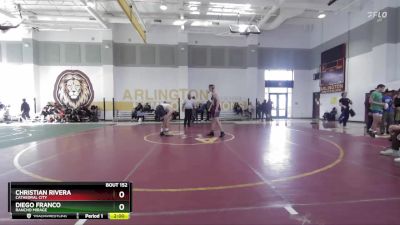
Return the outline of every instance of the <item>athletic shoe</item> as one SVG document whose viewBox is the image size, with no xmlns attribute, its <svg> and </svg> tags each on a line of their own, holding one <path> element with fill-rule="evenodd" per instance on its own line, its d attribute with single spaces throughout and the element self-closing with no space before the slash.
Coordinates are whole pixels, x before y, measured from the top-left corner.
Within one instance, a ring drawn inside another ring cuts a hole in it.
<svg viewBox="0 0 400 225">
<path fill-rule="evenodd" d="M 210 137 L 214 136 L 214 132 L 212 130 L 211 132 L 206 135 L 208 136 L 212 136 Z"/>
<path fill-rule="evenodd" d="M 400 162 L 400 157 L 396 158 L 395 157 L 394 162 Z"/>
<path fill-rule="evenodd" d="M 394 156 L 396 152 L 396 155 L 398 151 L 396 151 L 390 148 L 387 149 L 382 151 L 380 151 L 381 156 L 382 155 L 389 156 Z"/>
<path fill-rule="evenodd" d="M 396 157 L 394 158 L 400 157 L 400 151 L 396 150 L 398 151 L 394 150 L 394 152 L 392 156 Z"/>
<path fill-rule="evenodd" d="M 225 135 L 226 134 L 222 131 L 221 130 L 220 137 L 221 138 L 223 138 Z"/>
<path fill-rule="evenodd" d="M 367 133 L 373 138 L 375 138 L 376 134 L 376 133 L 372 131 L 368 131 Z"/>
</svg>

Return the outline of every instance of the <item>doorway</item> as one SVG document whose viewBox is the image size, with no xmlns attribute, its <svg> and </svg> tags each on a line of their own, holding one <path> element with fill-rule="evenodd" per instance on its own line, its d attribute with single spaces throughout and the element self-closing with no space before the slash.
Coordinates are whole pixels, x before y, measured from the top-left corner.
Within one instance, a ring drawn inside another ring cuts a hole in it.
<svg viewBox="0 0 400 225">
<path fill-rule="evenodd" d="M 313 109 L 312 116 L 313 114 L 313 119 L 319 119 L 320 117 L 320 92 L 314 92 L 313 95 Z"/>
<path fill-rule="evenodd" d="M 288 94 L 286 93 L 270 93 L 269 96 L 272 102 L 272 109 L 271 114 L 272 118 L 287 118 L 288 116 Z"/>
</svg>

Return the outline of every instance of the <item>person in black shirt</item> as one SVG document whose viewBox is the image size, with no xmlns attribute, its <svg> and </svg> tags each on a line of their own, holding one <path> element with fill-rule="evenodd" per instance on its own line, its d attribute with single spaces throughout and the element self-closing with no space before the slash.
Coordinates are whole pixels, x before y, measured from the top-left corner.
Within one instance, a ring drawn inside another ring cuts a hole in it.
<svg viewBox="0 0 400 225">
<path fill-rule="evenodd" d="M 396 124 L 400 124 L 400 88 L 395 94 L 393 98 L 393 104 L 395 111 L 395 122 Z"/>
<path fill-rule="evenodd" d="M 347 97 L 347 93 L 345 92 L 343 92 L 341 96 L 343 97 L 339 100 L 339 104 L 341 108 L 341 114 L 339 118 L 339 123 L 343 123 L 343 127 L 346 127 L 349 117 L 350 105 L 352 105 L 352 101 L 348 98 Z"/>
<path fill-rule="evenodd" d="M 26 120 L 26 118 L 30 119 L 29 112 L 30 112 L 30 108 L 28 102 L 27 104 L 26 99 L 22 99 L 23 103 L 21 105 L 22 118 L 25 120 Z"/>
</svg>

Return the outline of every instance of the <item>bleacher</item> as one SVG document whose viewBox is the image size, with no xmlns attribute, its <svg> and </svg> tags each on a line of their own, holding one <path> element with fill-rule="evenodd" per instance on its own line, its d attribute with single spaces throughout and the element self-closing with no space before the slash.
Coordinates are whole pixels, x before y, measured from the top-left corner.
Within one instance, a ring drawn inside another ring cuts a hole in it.
<svg viewBox="0 0 400 225">
<path fill-rule="evenodd" d="M 123 111 L 117 110 L 115 114 L 114 119 L 115 122 L 126 121 L 133 121 L 137 119 L 132 119 L 132 112 L 130 111 Z M 139 112 L 137 116 L 138 118 L 142 118 L 143 121 L 154 121 L 155 119 L 155 113 L 153 112 Z"/>
</svg>

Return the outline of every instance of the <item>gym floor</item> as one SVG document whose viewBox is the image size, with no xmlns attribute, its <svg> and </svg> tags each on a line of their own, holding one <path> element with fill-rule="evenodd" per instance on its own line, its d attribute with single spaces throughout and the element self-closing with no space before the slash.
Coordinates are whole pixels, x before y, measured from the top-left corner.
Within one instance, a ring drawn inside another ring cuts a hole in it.
<svg viewBox="0 0 400 225">
<path fill-rule="evenodd" d="M 310 121 L 291 120 L 274 122 L 224 123 L 227 135 L 224 139 L 203 137 L 210 129 L 206 124 L 199 124 L 185 129 L 179 124 L 172 124 L 173 137 L 159 137 L 159 124 L 144 124 L 140 125 L 124 124 L 114 125 L 110 124 L 38 125 L 0 125 L 0 196 L 7 196 L 7 181 L 133 181 L 133 212 L 131 220 L 112 223 L 120 224 L 308 224 L 398 224 L 400 205 L 400 167 L 394 163 L 392 158 L 379 155 L 379 151 L 390 144 L 384 139 L 372 139 L 363 135 L 363 126 L 359 124 L 350 124 L 348 129 L 336 128 L 323 123 L 311 125 Z M 21 220 L 11 221 L 5 204 L 0 204 L 0 224 L 21 224 Z M 62 220 L 56 224 L 109 224 L 109 221 Z M 29 224 L 55 224 L 50 221 L 29 221 Z"/>
</svg>

